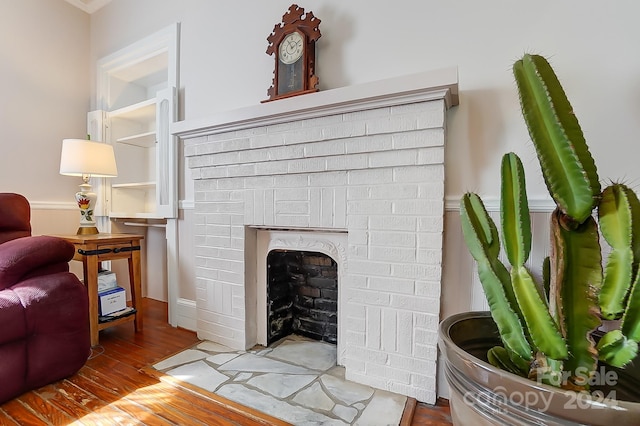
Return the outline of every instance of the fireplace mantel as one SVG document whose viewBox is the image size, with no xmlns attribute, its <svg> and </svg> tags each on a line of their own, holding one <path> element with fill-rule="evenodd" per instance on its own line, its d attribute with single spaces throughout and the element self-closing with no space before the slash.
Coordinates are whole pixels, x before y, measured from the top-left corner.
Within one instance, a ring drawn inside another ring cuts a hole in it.
<svg viewBox="0 0 640 426">
<path fill-rule="evenodd" d="M 250 128 L 344 113 L 439 99 L 444 99 L 446 108 L 458 105 L 458 74 L 456 66 L 371 82 L 332 89 L 217 113 L 205 118 L 181 121 L 172 124 L 171 133 L 184 139 Z"/>
</svg>

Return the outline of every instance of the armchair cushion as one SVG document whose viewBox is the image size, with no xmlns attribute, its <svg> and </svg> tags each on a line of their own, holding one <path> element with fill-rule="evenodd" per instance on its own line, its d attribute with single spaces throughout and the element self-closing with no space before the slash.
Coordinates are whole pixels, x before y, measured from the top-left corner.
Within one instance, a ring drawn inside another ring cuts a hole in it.
<svg viewBox="0 0 640 426">
<path fill-rule="evenodd" d="M 7 288 L 28 277 L 48 273 L 68 271 L 68 263 L 74 256 L 74 245 L 60 238 L 49 236 L 31 236 L 8 241 L 0 245 L 0 290 Z"/>
</svg>

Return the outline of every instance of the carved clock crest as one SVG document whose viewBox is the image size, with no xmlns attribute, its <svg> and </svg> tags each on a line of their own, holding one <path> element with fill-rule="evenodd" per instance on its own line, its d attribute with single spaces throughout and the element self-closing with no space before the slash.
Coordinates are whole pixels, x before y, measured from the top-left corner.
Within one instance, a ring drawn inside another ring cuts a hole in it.
<svg viewBox="0 0 640 426">
<path fill-rule="evenodd" d="M 270 55 L 275 55 L 275 65 L 273 82 L 267 93 L 270 98 L 261 102 L 267 102 L 275 100 L 318 91 L 318 78 L 315 74 L 315 43 L 321 36 L 319 25 L 321 20 L 316 18 L 311 11 L 305 14 L 304 9 L 293 4 L 283 16 L 282 23 L 276 24 L 271 35 L 266 39 L 269 43 L 266 53 Z"/>
</svg>

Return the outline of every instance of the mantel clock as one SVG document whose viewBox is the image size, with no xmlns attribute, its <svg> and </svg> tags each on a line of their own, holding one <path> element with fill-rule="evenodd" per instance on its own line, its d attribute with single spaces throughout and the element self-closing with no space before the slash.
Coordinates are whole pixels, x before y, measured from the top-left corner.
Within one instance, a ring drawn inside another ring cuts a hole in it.
<svg viewBox="0 0 640 426">
<path fill-rule="evenodd" d="M 293 3 L 283 17 L 282 23 L 276 24 L 271 35 L 266 39 L 269 43 L 266 53 L 275 57 L 275 67 L 272 85 L 267 92 L 269 99 L 261 102 L 267 102 L 275 100 L 318 91 L 318 78 L 315 74 L 315 43 L 321 36 L 319 25 L 321 21 L 314 16 L 312 12 L 305 13 L 303 9 Z"/>
</svg>

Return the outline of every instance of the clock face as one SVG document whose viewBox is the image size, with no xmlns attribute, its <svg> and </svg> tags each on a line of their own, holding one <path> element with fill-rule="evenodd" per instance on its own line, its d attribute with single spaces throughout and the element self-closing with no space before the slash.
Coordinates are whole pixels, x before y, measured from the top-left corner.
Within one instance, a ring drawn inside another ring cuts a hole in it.
<svg viewBox="0 0 640 426">
<path fill-rule="evenodd" d="M 281 62 L 285 64 L 292 64 L 299 60 L 303 53 L 304 47 L 304 42 L 303 38 L 301 34 L 297 32 L 292 32 L 285 37 L 282 41 L 279 46 L 279 57 Z"/>
</svg>

